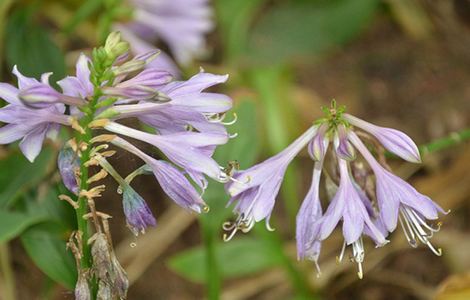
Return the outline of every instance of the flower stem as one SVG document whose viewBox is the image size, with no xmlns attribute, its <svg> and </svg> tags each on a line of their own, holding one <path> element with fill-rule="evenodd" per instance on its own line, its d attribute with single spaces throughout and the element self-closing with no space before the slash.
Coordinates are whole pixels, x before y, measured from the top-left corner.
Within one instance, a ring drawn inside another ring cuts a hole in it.
<svg viewBox="0 0 470 300">
<path fill-rule="evenodd" d="M 430 153 L 442 150 L 453 146 L 463 142 L 470 139 L 470 128 L 467 128 L 460 131 L 452 133 L 447 136 L 430 142 L 426 144 L 419 147 L 420 152 L 424 155 Z"/>
<path fill-rule="evenodd" d="M 206 281 L 207 299 L 212 300 L 217 300 L 220 298 L 221 282 L 221 277 L 218 265 L 216 253 L 216 247 L 215 234 L 208 216 L 206 215 L 201 218 L 200 224 L 202 229 L 202 233 L 205 250 L 206 274 Z"/>
</svg>

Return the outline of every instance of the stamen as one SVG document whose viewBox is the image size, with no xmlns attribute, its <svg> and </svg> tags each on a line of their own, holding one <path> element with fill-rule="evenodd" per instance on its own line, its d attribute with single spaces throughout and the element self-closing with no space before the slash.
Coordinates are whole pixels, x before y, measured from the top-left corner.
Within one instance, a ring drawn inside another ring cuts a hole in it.
<svg viewBox="0 0 470 300">
<path fill-rule="evenodd" d="M 417 247 L 417 243 L 415 239 L 416 235 L 420 242 L 428 246 L 428 247 L 435 255 L 440 256 L 442 255 L 442 249 L 440 248 L 436 249 L 430 242 L 429 240 L 435 232 L 439 231 L 442 224 L 440 222 L 437 224 L 438 228 L 435 228 L 427 224 L 419 214 L 412 209 L 406 206 L 400 208 L 400 214 L 399 219 L 403 229 L 406 237 L 411 246 L 415 248 Z M 403 219 L 406 224 L 406 229 L 403 223 Z M 426 229 L 430 232 L 426 232 L 425 228 Z M 409 237 L 412 236 L 412 238 Z"/>
<path fill-rule="evenodd" d="M 238 115 L 235 113 L 233 113 L 233 115 L 234 119 L 232 121 L 226 122 L 222 122 L 220 123 L 226 126 L 229 126 L 234 124 L 236 123 L 238 119 Z"/>
<path fill-rule="evenodd" d="M 336 258 L 336 262 L 338 265 L 341 261 L 342 262 L 344 255 L 346 247 L 346 243 L 344 240 L 343 244 L 342 249 L 338 258 L 338 255 Z"/>
<path fill-rule="evenodd" d="M 230 134 L 228 135 L 229 139 L 232 139 L 237 137 L 238 135 L 238 133 L 233 133 L 235 134 Z"/>
</svg>

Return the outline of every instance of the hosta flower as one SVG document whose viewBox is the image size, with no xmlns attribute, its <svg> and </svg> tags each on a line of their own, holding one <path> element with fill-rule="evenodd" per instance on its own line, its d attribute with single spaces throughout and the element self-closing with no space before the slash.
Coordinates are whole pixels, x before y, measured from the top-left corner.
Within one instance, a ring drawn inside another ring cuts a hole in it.
<svg viewBox="0 0 470 300">
<path fill-rule="evenodd" d="M 311 185 L 309 190 L 302 203 L 296 219 L 296 231 L 297 253 L 298 259 L 308 259 L 314 261 L 318 274 L 320 274 L 320 268 L 318 262 L 321 249 L 321 242 L 318 235 L 321 223 L 317 221 L 322 217 L 323 212 L 319 196 L 320 181 L 323 163 L 323 159 L 315 163 L 313 171 Z"/>
<path fill-rule="evenodd" d="M 233 176 L 233 180 L 226 185 L 226 189 L 231 197 L 230 203 L 235 202 L 236 204 L 234 210 L 238 217 L 236 221 L 232 224 L 226 224 L 225 229 L 231 232 L 225 239 L 230 240 L 238 230 L 246 232 L 252 228 L 256 222 L 266 219 L 266 225 L 269 229 L 269 219 L 287 167 L 293 159 L 307 144 L 315 135 L 318 127 L 312 126 L 300 137 L 284 150 L 275 156 L 255 166 L 243 171 L 238 172 Z"/>
<path fill-rule="evenodd" d="M 76 76 L 68 76 L 61 80 L 57 82 L 62 89 L 65 95 L 76 97 L 80 97 L 84 99 L 92 95 L 94 90 L 93 85 L 90 79 L 90 74 L 89 66 L 90 60 L 85 54 L 81 54 L 78 59 L 76 65 Z"/>
<path fill-rule="evenodd" d="M 124 25 L 129 29 L 137 36 L 149 42 L 153 42 L 156 40 L 163 40 L 169 47 L 178 62 L 184 65 L 189 63 L 193 57 L 201 54 L 205 48 L 205 36 L 214 26 L 211 19 L 212 11 L 208 0 L 130 0 L 130 3 L 134 9 L 132 23 Z"/>
<path fill-rule="evenodd" d="M 359 266 L 359 277 L 362 278 L 362 264 L 364 257 L 364 249 L 362 240 L 362 236 L 366 230 L 373 235 L 371 236 L 378 246 L 383 246 L 386 242 L 385 238 L 372 220 L 350 176 L 347 162 L 341 158 L 339 159 L 340 179 L 340 184 L 336 193 L 324 215 L 319 221 L 321 223 L 318 235 L 319 240 L 325 240 L 334 229 L 340 220 L 342 220 L 343 226 L 343 234 L 346 245 L 352 245 L 353 255 L 353 259 Z"/>
<path fill-rule="evenodd" d="M 417 240 L 426 245 L 437 255 L 441 255 L 441 249 L 436 250 L 429 241 L 433 234 L 439 230 L 439 228 L 434 228 L 426 223 L 426 219 L 435 221 L 438 217 L 438 213 L 445 213 L 443 209 L 428 197 L 419 193 L 409 184 L 397 176 L 391 173 L 382 167 L 369 152 L 365 146 L 355 133 L 351 132 L 349 136 L 351 141 L 367 161 L 375 173 L 377 190 L 377 198 L 380 210 L 382 220 L 387 231 L 391 232 L 395 230 L 398 220 L 399 220 L 406 237 L 411 246 L 417 247 Z"/>
<path fill-rule="evenodd" d="M 21 150 L 28 160 L 33 161 L 39 154 L 41 150 L 43 142 L 46 137 L 55 138 L 59 130 L 60 124 L 70 125 L 70 118 L 64 114 L 65 108 L 64 104 L 60 103 L 47 105 L 46 107 L 38 109 L 27 106 L 18 98 L 20 93 L 27 90 L 32 87 L 42 84 L 47 85 L 49 74 L 43 74 L 41 83 L 35 79 L 23 76 L 15 66 L 13 73 L 18 77 L 18 88 L 6 83 L 0 83 L 0 98 L 8 102 L 8 105 L 0 109 L 0 121 L 7 124 L 0 128 L 0 144 L 8 144 L 21 139 L 20 146 Z"/>
<path fill-rule="evenodd" d="M 175 164 L 189 171 L 201 172 L 214 179 L 219 180 L 223 177 L 222 172 L 218 164 L 211 158 L 212 151 L 207 152 L 208 147 L 225 144 L 229 138 L 225 135 L 204 133 L 186 132 L 177 133 L 169 135 L 160 135 L 147 133 L 113 122 L 109 122 L 104 127 L 106 130 L 129 137 L 137 139 L 152 145 L 156 147 L 160 150 Z"/>
<path fill-rule="evenodd" d="M 61 150 L 58 155 L 58 159 L 57 163 L 60 174 L 63 182 L 66 188 L 74 194 L 78 195 L 79 189 L 77 180 L 76 175 L 80 167 L 80 159 L 75 151 L 69 146 L 65 145 Z"/>
<path fill-rule="evenodd" d="M 138 235 L 139 232 L 144 233 L 147 227 L 152 226 L 156 226 L 156 221 L 153 215 L 144 199 L 129 185 L 125 184 L 121 187 L 123 195 L 123 207 L 127 222 L 128 226 L 135 235 Z"/>
<path fill-rule="evenodd" d="M 116 136 L 111 142 L 113 144 L 132 153 L 142 159 L 146 164 L 146 170 L 153 173 L 163 190 L 175 203 L 184 208 L 192 210 L 199 213 L 204 210 L 207 210 L 207 206 L 197 191 L 185 176 L 182 171 L 166 161 L 154 159 L 123 139 Z"/>
<path fill-rule="evenodd" d="M 397 155 L 412 162 L 420 161 L 418 148 L 407 135 L 399 131 L 374 125 L 347 114 L 333 102 L 332 107 L 326 111 L 327 116 L 319 121 L 293 143 L 280 153 L 249 169 L 236 171 L 230 178 L 230 182 L 226 184 L 226 189 L 231 197 L 230 203 L 235 202 L 234 212 L 237 216 L 237 221 L 224 223 L 224 229 L 231 232 L 225 239 L 231 239 L 236 231 L 248 232 L 255 223 L 263 219 L 269 220 L 287 166 L 306 145 L 311 158 L 315 161 L 311 186 L 298 213 L 296 234 L 298 259 L 313 259 L 319 272 L 318 261 L 322 243 L 342 221 L 344 244 L 338 260 L 342 261 L 347 246 L 351 245 L 353 261 L 358 264 L 359 270 L 358 275 L 362 278 L 363 271 L 362 266 L 365 255 L 363 236 L 369 236 L 378 247 L 387 244 L 386 236 L 395 229 L 399 220 L 411 245 L 416 248 L 417 240 L 428 246 L 435 254 L 440 255 L 442 251 L 434 249 L 429 240 L 439 229 L 427 224 L 426 220 L 435 220 L 443 210 L 429 198 L 419 193 L 410 185 L 381 166 L 354 132 L 356 126 L 377 139 L 386 148 Z M 334 161 L 338 162 L 339 176 L 335 170 L 332 174 L 334 178 L 328 181 L 327 192 L 332 195 L 328 207 L 323 211 L 319 196 L 319 185 L 323 164 L 330 142 L 334 142 L 331 150 Z M 366 185 L 367 174 L 355 162 L 358 158 L 355 152 L 356 148 L 375 173 L 375 191 L 378 204 L 378 209 L 373 206 L 368 196 L 372 191 Z"/>
</svg>

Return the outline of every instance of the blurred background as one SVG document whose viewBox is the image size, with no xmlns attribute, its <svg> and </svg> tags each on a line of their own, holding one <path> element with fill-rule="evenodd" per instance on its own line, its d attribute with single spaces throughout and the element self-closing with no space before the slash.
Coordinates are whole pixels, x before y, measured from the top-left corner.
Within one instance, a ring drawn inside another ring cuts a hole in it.
<svg viewBox="0 0 470 300">
<path fill-rule="evenodd" d="M 377 249 L 367 242 L 364 280 L 356 277 L 356 264 L 346 261 L 336 263 L 342 244 L 341 232 L 337 232 L 324 243 L 320 261 L 322 276 L 318 278 L 312 262 L 297 262 L 295 248 L 295 216 L 309 185 L 313 164 L 305 152 L 289 168 L 271 221 L 276 230 L 269 233 L 261 223 L 247 235 L 240 234 L 227 244 L 222 241 L 222 223 L 232 217 L 223 186 L 211 181 L 204 197 L 212 209 L 210 213 L 198 216 L 179 209 L 166 199 L 153 177 L 138 177 L 133 186 L 147 201 L 157 217 L 158 226 L 135 239 L 126 227 L 119 196 L 111 188 L 97 204 L 101 210 L 114 216 L 111 223 L 116 252 L 130 279 L 129 299 L 204 299 L 218 293 L 224 299 L 470 299 L 470 144 L 457 138 L 456 134 L 470 125 L 470 0 L 212 0 L 215 29 L 207 35 L 207 50 L 204 57 L 181 69 L 185 79 L 202 67 L 211 73 L 230 74 L 228 84 L 216 88 L 234 99 L 238 122 L 228 130 L 239 135 L 217 151 L 216 158 L 222 166 L 231 160 L 239 160 L 242 170 L 281 150 L 322 115 L 320 107 L 329 105 L 333 97 L 351 113 L 377 124 L 403 130 L 420 145 L 432 144 L 419 166 L 392 159 L 390 163 L 394 171 L 452 213 L 442 217 L 443 227 L 433 238 L 433 243 L 444 250 L 443 257 L 435 257 L 426 247 L 411 249 L 398 229 L 392 236 L 390 245 Z M 55 166 L 56 154 L 63 140 L 49 143 L 35 163 L 31 165 L 19 152 L 17 146 L 0 146 L 0 299 L 73 299 L 72 289 L 76 278 L 75 262 L 65 248 L 65 242 L 75 224 L 73 209 L 56 198 L 65 191 Z M 14 1 L 0 0 L 0 82 L 16 82 L 10 73 L 15 64 L 29 77 L 53 70 L 53 81 L 74 72 L 74 63 L 80 52 L 88 52 L 101 43 L 115 21 L 125 20 L 129 14 L 129 3 L 111 0 Z M 137 168 L 140 162 L 128 154 L 121 153 L 113 157 L 113 162 L 124 175 Z M 167 51 L 168 45 L 162 42 L 155 45 Z M 109 179 L 108 186 L 118 187 Z"/>
</svg>

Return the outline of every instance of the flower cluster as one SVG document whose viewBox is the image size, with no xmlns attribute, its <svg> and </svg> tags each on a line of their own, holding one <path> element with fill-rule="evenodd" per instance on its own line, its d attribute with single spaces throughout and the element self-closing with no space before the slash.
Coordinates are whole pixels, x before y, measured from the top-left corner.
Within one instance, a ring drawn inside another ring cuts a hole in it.
<svg viewBox="0 0 470 300">
<path fill-rule="evenodd" d="M 110 174 L 117 180 L 122 190 L 124 209 L 128 224 L 134 233 L 143 232 L 147 226 L 155 225 L 155 220 L 145 202 L 130 186 L 131 179 L 138 174 L 152 173 L 168 196 L 185 209 L 200 212 L 208 209 L 201 196 L 207 186 L 207 177 L 224 182 L 227 177 L 212 156 L 216 147 L 226 143 L 229 137 L 223 121 L 225 114 L 232 106 L 232 100 L 224 94 L 205 92 L 206 88 L 226 82 L 228 75 L 216 75 L 202 71 L 186 81 L 176 81 L 167 70 L 146 66 L 154 59 L 159 60 L 158 51 L 153 51 L 128 59 L 129 44 L 121 40 L 119 33 L 113 33 L 108 38 L 105 46 L 94 52 L 92 59 L 82 54 L 76 63 L 76 76 L 70 76 L 58 81 L 61 93 L 50 86 L 48 80 L 50 74 L 44 74 L 40 81 L 22 75 L 15 66 L 13 72 L 18 78 L 18 88 L 6 83 L 0 83 L 0 97 L 9 103 L 0 110 L 0 121 L 7 124 L 0 129 L 0 144 L 8 144 L 21 139 L 20 149 L 31 162 L 40 152 L 44 139 L 56 135 L 61 125 L 73 127 L 79 133 L 90 137 L 90 144 L 71 138 L 59 155 L 58 166 L 66 187 L 77 196 L 80 192 L 80 165 L 92 166 L 98 165 L 105 169 L 89 181 L 91 182 Z M 124 181 L 105 159 L 115 153 L 107 150 L 110 143 L 141 158 L 145 165 Z M 157 159 L 137 148 L 124 138 L 138 139 L 154 147 L 164 155 L 165 159 Z M 134 117 L 153 129 L 152 133 L 129 127 L 117 122 Z M 84 162 L 81 151 L 91 147 L 90 156 Z M 93 138 L 93 129 L 103 129 L 108 132 Z M 97 78 L 96 74 L 101 74 L 101 79 Z"/>
<path fill-rule="evenodd" d="M 164 41 L 171 51 L 177 62 L 182 65 L 186 65 L 191 61 L 193 57 L 198 56 L 205 51 L 205 35 L 213 29 L 214 25 L 212 18 L 212 9 L 207 0 L 129 0 L 129 5 L 133 8 L 132 21 L 128 23 L 119 23 L 114 25 L 115 29 L 121 31 L 126 40 L 131 43 L 131 47 L 134 53 L 144 53 L 152 49 L 155 42 L 159 40 Z M 178 69 L 172 61 L 166 54 L 162 54 L 161 59 L 153 62 L 152 65 L 158 67 L 162 67 L 175 75 L 179 73 Z"/>
<path fill-rule="evenodd" d="M 418 241 L 426 245 L 437 255 L 441 255 L 441 250 L 433 247 L 429 240 L 439 229 L 428 224 L 426 220 L 436 220 L 439 213 L 445 212 L 428 197 L 417 192 L 411 185 L 392 173 L 382 159 L 376 160 L 359 136 L 377 146 L 382 145 L 390 152 L 410 162 L 417 163 L 421 161 L 417 146 L 407 135 L 397 130 L 376 126 L 346 113 L 333 102 L 332 107 L 325 110 L 326 117 L 318 121 L 283 151 L 261 163 L 246 170 L 237 171 L 233 176 L 233 180 L 225 185 L 231 197 L 230 203 L 235 203 L 234 211 L 238 217 L 235 222 L 224 223 L 224 229 L 230 232 L 224 238 L 229 241 L 238 230 L 246 233 L 258 222 L 264 219 L 269 230 L 269 219 L 287 167 L 297 154 L 306 146 L 314 164 L 311 186 L 302 204 L 297 216 L 296 238 L 298 258 L 313 260 L 319 272 L 318 262 L 322 241 L 327 239 L 341 220 L 344 239 L 343 248 L 339 257 L 341 262 L 347 245 L 352 247 L 352 258 L 359 266 L 358 276 L 362 279 L 364 254 L 363 235 L 370 237 L 378 248 L 386 244 L 388 234 L 394 231 L 399 222 L 411 247 L 417 247 Z M 332 172 L 334 194 L 327 208 L 323 210 L 320 198 L 320 181 L 326 155 L 330 147 L 332 153 L 331 160 L 336 166 Z M 375 174 L 375 190 L 367 187 L 364 183 L 363 172 L 356 167 L 357 157 L 357 150 Z"/>
</svg>

